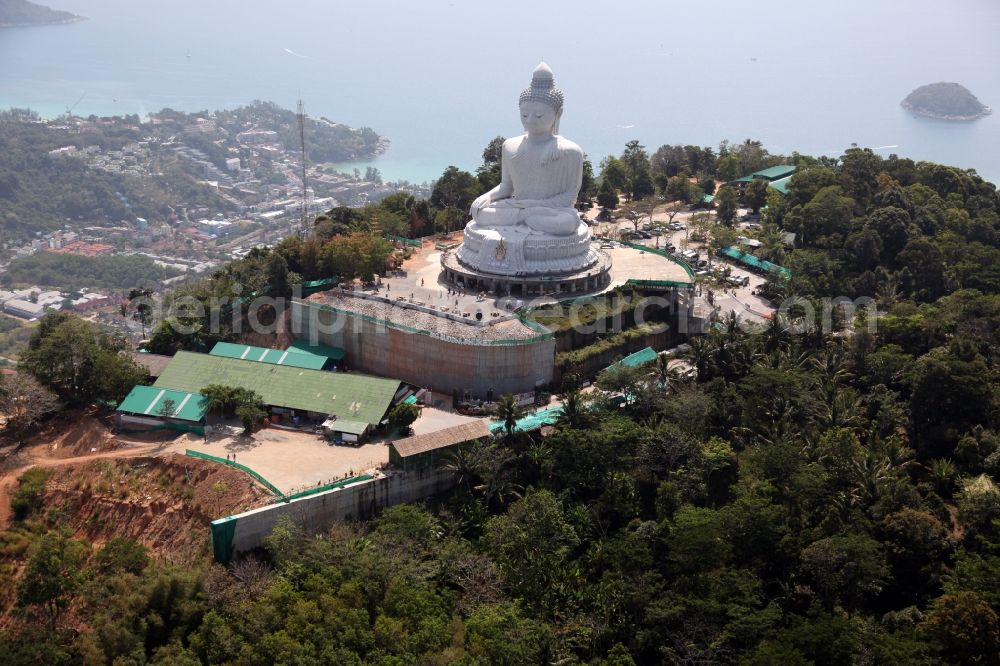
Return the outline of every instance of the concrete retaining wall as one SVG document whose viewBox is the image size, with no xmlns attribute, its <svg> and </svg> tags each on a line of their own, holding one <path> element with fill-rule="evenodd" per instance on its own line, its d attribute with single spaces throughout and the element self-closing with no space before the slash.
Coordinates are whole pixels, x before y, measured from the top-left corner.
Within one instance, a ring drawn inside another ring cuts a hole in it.
<svg viewBox="0 0 1000 666">
<path fill-rule="evenodd" d="M 337 313 L 311 303 L 293 300 L 291 309 L 293 328 L 296 337 L 345 349 L 348 368 L 381 376 L 397 378 L 409 383 L 446 393 L 456 390 L 484 399 L 489 389 L 496 395 L 527 392 L 552 381 L 556 343 L 552 338 L 516 344 L 474 345 L 436 338 L 426 334 L 407 332 L 373 320 Z"/>
<path fill-rule="evenodd" d="M 393 472 L 385 476 L 310 496 L 279 503 L 215 521 L 211 523 L 213 550 L 217 561 L 226 563 L 237 553 L 249 551 L 259 546 L 264 538 L 270 534 L 280 517 L 286 515 L 308 532 L 315 533 L 323 531 L 335 522 L 370 518 L 384 508 L 397 504 L 419 501 L 452 488 L 456 485 L 456 476 L 432 468 L 407 472 Z"/>
</svg>

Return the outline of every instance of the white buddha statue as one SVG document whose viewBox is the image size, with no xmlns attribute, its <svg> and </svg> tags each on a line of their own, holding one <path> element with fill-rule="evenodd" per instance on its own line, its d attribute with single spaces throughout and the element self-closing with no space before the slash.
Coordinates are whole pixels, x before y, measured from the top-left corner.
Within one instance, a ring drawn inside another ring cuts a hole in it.
<svg viewBox="0 0 1000 666">
<path fill-rule="evenodd" d="M 582 181 L 584 154 L 579 146 L 557 134 L 563 107 L 563 92 L 554 86 L 553 72 L 544 62 L 534 70 L 530 87 L 520 94 L 519 109 L 525 134 L 505 140 L 502 150 L 500 184 L 474 201 L 469 212 L 479 228 L 499 227 L 523 224 L 536 233 L 562 236 L 574 233 L 580 224 L 580 218 L 574 206 Z"/>
<path fill-rule="evenodd" d="M 558 135 L 558 128 L 563 109 L 563 93 L 554 86 L 552 70 L 543 62 L 534 71 L 530 86 L 520 94 L 519 107 L 524 134 L 505 140 L 501 156 L 501 181 L 499 185 L 476 199 L 471 206 L 470 213 L 473 219 L 466 225 L 463 243 L 456 253 L 458 262 L 476 271 L 493 275 L 516 276 L 549 276 L 569 274 L 587 269 L 599 261 L 598 252 L 591 247 L 589 228 L 581 220 L 574 206 L 582 181 L 584 154 L 579 146 Z"/>
</svg>

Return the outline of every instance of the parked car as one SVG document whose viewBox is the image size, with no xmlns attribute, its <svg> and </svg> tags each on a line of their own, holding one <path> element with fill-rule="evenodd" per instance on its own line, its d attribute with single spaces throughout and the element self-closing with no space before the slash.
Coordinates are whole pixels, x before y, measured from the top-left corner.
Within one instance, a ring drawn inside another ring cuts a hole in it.
<svg viewBox="0 0 1000 666">
<path fill-rule="evenodd" d="M 747 286 L 749 282 L 749 278 L 746 276 L 731 275 L 725 278 L 726 282 L 734 286 L 743 287 Z"/>
</svg>

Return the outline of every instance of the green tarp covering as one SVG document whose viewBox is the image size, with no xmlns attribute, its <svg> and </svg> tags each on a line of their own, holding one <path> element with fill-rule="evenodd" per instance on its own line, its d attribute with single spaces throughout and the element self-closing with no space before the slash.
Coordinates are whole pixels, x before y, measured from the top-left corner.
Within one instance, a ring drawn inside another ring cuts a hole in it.
<svg viewBox="0 0 1000 666">
<path fill-rule="evenodd" d="M 211 351 L 210 355 L 244 360 L 318 370 L 322 369 L 328 359 L 324 356 L 319 356 L 307 353 L 302 353 L 297 349 L 281 350 L 223 342 L 218 342 Z"/>
<path fill-rule="evenodd" d="M 412 247 L 421 247 L 422 243 L 421 239 L 412 239 L 396 235 L 388 235 L 385 237 L 389 240 L 401 243 L 401 244 Z"/>
<path fill-rule="evenodd" d="M 315 293 L 332 289 L 337 283 L 337 277 L 331 277 L 326 279 L 303 282 L 301 285 L 302 296 L 308 296 Z"/>
<path fill-rule="evenodd" d="M 200 394 L 171 389 L 136 385 L 117 407 L 118 411 L 141 416 L 155 417 L 164 417 L 161 412 L 167 400 L 174 401 L 169 418 L 193 422 L 201 422 L 207 410 L 208 399 Z"/>
<path fill-rule="evenodd" d="M 758 258 L 753 255 L 742 252 L 733 246 L 720 249 L 720 254 L 747 266 L 761 271 L 767 273 L 776 272 L 786 279 L 791 277 L 791 271 L 788 269 Z"/>
<path fill-rule="evenodd" d="M 632 367 L 637 367 L 655 361 L 658 353 L 651 347 L 647 347 L 627 356 L 617 363 Z"/>
<path fill-rule="evenodd" d="M 517 431 L 530 431 L 535 430 L 544 425 L 555 423 L 562 411 L 562 407 L 554 407 L 525 416 L 517 421 L 514 430 Z M 488 427 L 491 433 L 500 433 L 504 432 L 504 423 L 501 421 L 496 421 L 489 424 Z"/>
</svg>

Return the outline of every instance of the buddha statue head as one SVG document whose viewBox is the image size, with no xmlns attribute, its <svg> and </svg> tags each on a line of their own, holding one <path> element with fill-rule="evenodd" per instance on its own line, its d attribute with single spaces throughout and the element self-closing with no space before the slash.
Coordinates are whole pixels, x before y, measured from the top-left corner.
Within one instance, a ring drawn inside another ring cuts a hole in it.
<svg viewBox="0 0 1000 666">
<path fill-rule="evenodd" d="M 530 137 L 535 138 L 558 134 L 559 122 L 562 112 L 564 99 L 562 91 L 554 86 L 553 72 L 543 61 L 534 70 L 530 86 L 520 94 L 519 107 L 523 127 Z"/>
</svg>

